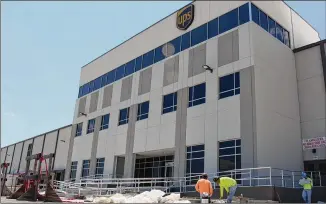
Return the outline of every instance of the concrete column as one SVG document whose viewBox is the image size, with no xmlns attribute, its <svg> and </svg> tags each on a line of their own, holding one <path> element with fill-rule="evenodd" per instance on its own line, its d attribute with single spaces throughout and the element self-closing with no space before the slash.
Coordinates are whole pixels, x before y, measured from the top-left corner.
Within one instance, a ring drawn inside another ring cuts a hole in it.
<svg viewBox="0 0 326 204">
<path fill-rule="evenodd" d="M 186 135 L 187 119 L 188 97 L 188 87 L 181 89 L 177 92 L 177 104 L 176 119 L 175 140 L 175 146 L 174 165 L 174 177 L 183 177 L 185 176 L 186 168 Z"/>
<path fill-rule="evenodd" d="M 77 124 L 73 124 L 72 126 L 70 139 L 68 151 L 68 155 L 67 160 L 65 174 L 65 180 L 69 180 L 70 179 L 71 163 L 72 156 L 74 144 L 74 140 L 76 131 Z"/>
<path fill-rule="evenodd" d="M 92 146 L 91 153 L 90 166 L 90 170 L 89 174 L 91 175 L 95 175 L 96 165 L 96 159 L 98 143 L 99 132 L 100 130 L 102 116 L 98 116 L 95 120 L 95 126 L 93 134 Z"/>
<path fill-rule="evenodd" d="M 241 168 L 253 168 L 257 166 L 257 146 L 256 123 L 256 118 L 255 95 L 255 88 L 254 67 L 252 66 L 245 69 L 240 70 L 240 103 L 241 139 Z"/>
<path fill-rule="evenodd" d="M 125 158 L 124 171 L 124 177 L 126 178 L 130 178 L 134 177 L 135 158 L 135 154 L 133 152 L 134 143 L 135 129 L 135 124 L 137 116 L 137 104 L 135 104 L 131 106 L 129 110 L 129 120 L 127 133 L 126 146 Z"/>
</svg>

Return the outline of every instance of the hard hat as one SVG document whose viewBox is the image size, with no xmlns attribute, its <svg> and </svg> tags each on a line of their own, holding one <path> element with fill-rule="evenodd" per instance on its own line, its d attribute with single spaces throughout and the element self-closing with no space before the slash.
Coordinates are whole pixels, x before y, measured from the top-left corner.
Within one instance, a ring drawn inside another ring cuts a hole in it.
<svg viewBox="0 0 326 204">
<path fill-rule="evenodd" d="M 306 177 L 307 176 L 305 172 L 302 172 L 302 177 Z"/>
</svg>

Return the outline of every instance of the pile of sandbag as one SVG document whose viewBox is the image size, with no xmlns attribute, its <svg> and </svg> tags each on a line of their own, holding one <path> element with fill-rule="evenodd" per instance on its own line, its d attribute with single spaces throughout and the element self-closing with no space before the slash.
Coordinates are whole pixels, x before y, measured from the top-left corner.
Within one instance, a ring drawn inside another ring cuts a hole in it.
<svg viewBox="0 0 326 204">
<path fill-rule="evenodd" d="M 165 196 L 164 197 L 165 193 L 163 191 L 157 190 L 153 190 L 149 191 L 146 191 L 142 193 L 138 194 L 134 196 L 130 195 L 115 194 L 109 197 L 103 197 L 87 198 L 88 202 L 92 200 L 93 203 L 190 203 L 190 201 L 186 200 L 180 200 L 180 194 L 175 194 L 173 193 L 169 195 Z"/>
</svg>

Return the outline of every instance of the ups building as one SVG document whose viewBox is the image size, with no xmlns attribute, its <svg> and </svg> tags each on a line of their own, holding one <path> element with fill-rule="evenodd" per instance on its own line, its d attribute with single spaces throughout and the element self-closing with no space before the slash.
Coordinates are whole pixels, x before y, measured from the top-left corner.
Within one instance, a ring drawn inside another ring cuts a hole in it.
<svg viewBox="0 0 326 204">
<path fill-rule="evenodd" d="M 325 76 L 326 72 L 325 41 L 320 41 L 318 32 L 283 1 L 194 1 L 85 65 L 81 69 L 79 88 L 71 130 L 71 134 L 66 140 L 66 156 L 55 160 L 65 160 L 65 179 L 78 179 L 92 175 L 109 175 L 113 177 L 136 177 L 141 178 L 164 177 L 180 177 L 238 169 L 265 167 L 300 171 L 305 168 L 311 171 L 325 169 L 326 163 Z"/>
</svg>

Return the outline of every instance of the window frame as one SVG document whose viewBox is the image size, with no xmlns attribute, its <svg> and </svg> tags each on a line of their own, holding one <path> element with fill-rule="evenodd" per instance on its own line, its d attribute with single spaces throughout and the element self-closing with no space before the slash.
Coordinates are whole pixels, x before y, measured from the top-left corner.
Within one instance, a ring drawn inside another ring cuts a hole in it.
<svg viewBox="0 0 326 204">
<path fill-rule="evenodd" d="M 148 119 L 149 113 L 149 108 L 150 104 L 149 101 L 145 101 L 143 102 L 138 104 L 137 107 L 137 117 L 136 121 L 145 120 L 143 119 Z M 148 112 L 146 113 L 142 113 L 142 112 L 143 105 L 147 104 L 148 104 Z"/>
<path fill-rule="evenodd" d="M 76 124 L 76 128 L 75 137 L 81 136 L 82 134 L 83 122 Z"/>
<path fill-rule="evenodd" d="M 78 161 L 71 161 L 71 164 L 70 173 L 69 177 L 71 181 L 75 181 L 77 175 L 78 165 Z M 71 176 L 75 175 L 74 176 L 74 177 Z"/>
<path fill-rule="evenodd" d="M 93 119 L 89 119 L 88 121 L 87 130 L 87 134 L 93 133 L 95 130 L 95 125 L 96 121 L 94 117 Z M 90 128 L 90 122 L 93 121 L 94 121 L 93 128 Z"/>
<path fill-rule="evenodd" d="M 189 94 L 188 99 L 188 108 L 199 105 L 204 104 L 206 103 L 206 82 L 205 82 L 198 84 L 191 87 L 189 87 L 189 93 L 192 92 L 192 94 Z M 205 92 L 204 95 L 205 95 L 204 97 L 198 98 L 195 99 L 195 88 L 199 86 L 202 86 L 200 85 L 204 85 Z M 193 103 L 201 100 L 202 100 L 204 101 L 198 104 L 195 104 Z M 191 90 L 193 91 L 190 91 Z"/>
<path fill-rule="evenodd" d="M 81 178 L 88 177 L 90 173 L 90 160 L 83 160 L 82 165 Z M 87 175 L 85 177 L 84 173 L 85 169 L 87 171 Z M 88 165 L 87 166 L 87 167 L 84 166 Z"/>
<path fill-rule="evenodd" d="M 130 107 L 128 107 L 126 108 L 120 109 L 119 114 L 118 122 L 118 126 L 124 125 L 129 123 L 129 117 Z M 121 119 L 121 111 L 124 111 L 125 110 L 127 111 L 126 115 L 126 119 Z"/>
<path fill-rule="evenodd" d="M 218 98 L 219 100 L 233 96 L 240 94 L 240 77 L 240 72 L 236 72 L 229 74 L 219 77 L 219 89 Z M 233 85 L 232 89 L 225 90 L 221 92 L 221 79 L 224 77 L 231 76 L 229 75 L 233 75 Z M 229 93 L 233 92 L 233 95 L 225 96 L 226 97 L 221 97 L 221 94 Z M 239 80 L 239 86 L 236 86 L 237 82 L 236 80 L 237 78 L 236 74 L 237 75 L 239 76 L 238 78 Z"/>
<path fill-rule="evenodd" d="M 107 114 L 103 115 L 102 115 L 101 119 L 101 123 L 100 130 L 104 130 L 109 128 L 110 117 L 110 113 Z M 109 117 L 108 118 L 107 124 L 104 124 L 105 117 Z"/>
<path fill-rule="evenodd" d="M 96 161 L 95 176 L 97 178 L 102 178 L 104 174 L 105 163 L 105 159 L 104 157 L 102 158 L 97 158 Z M 100 175 L 99 171 L 103 171 L 102 172 Z M 100 166 L 100 164 L 103 164 L 103 166 Z"/>
<path fill-rule="evenodd" d="M 162 115 L 165 114 L 176 111 L 177 109 L 177 96 L 178 92 L 173 92 L 162 96 L 162 113 L 161 113 Z M 172 95 L 172 106 L 170 106 L 164 107 L 165 97 L 171 96 L 169 95 Z M 167 109 L 171 109 L 171 111 L 166 111 L 164 110 L 169 110 Z"/>
</svg>

